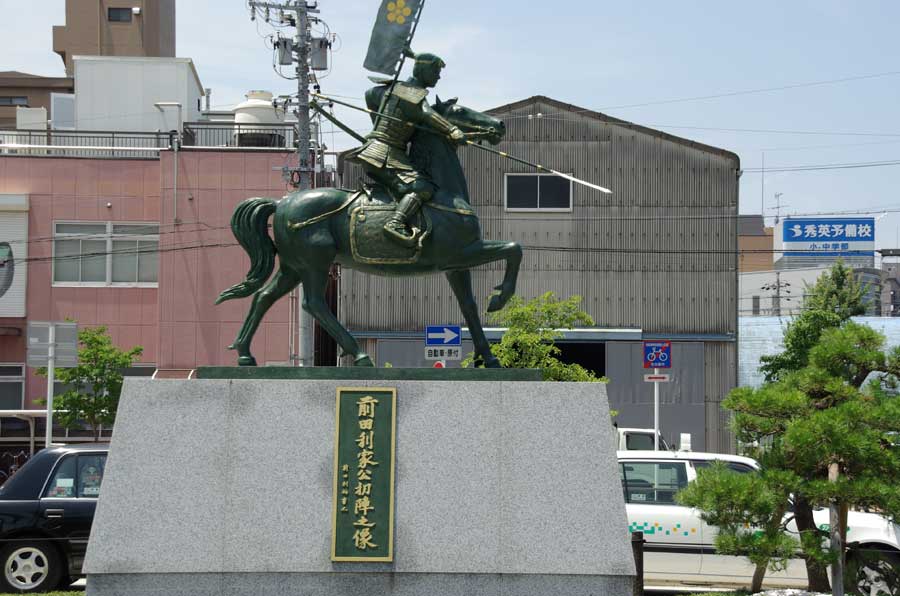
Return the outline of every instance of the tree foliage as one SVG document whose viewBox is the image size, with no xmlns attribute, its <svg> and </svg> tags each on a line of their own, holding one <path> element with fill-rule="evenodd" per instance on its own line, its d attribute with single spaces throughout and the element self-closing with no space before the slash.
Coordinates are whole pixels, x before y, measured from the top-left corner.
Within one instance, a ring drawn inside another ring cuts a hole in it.
<svg viewBox="0 0 900 596">
<path fill-rule="evenodd" d="M 784 353 L 766 359 L 763 368 L 768 381 L 759 388 L 737 387 L 722 404 L 733 413 L 732 426 L 746 453 L 760 462 L 764 471 L 748 480 L 721 468 L 706 470 L 682 498 L 685 503 L 701 508 L 706 519 L 722 522 L 721 550 L 747 556 L 762 570 L 779 568 L 790 553 L 783 533 L 789 495 L 793 497 L 793 517 L 800 534 L 800 550 L 806 559 L 811 591 L 831 591 L 825 567 L 834 557 L 826 548 L 827 534 L 815 525 L 812 509 L 836 504 L 843 513 L 840 530 L 846 538 L 846 512 L 851 508 L 867 508 L 900 517 L 900 449 L 892 445 L 893 433 L 900 432 L 900 398 L 896 398 L 900 375 L 900 348 L 886 353 L 885 338 L 869 327 L 850 321 L 850 317 L 864 312 L 863 291 L 848 268 L 839 263 L 808 289 L 803 312 L 786 327 Z M 838 482 L 829 481 L 829 466 L 838 466 Z"/>
<path fill-rule="evenodd" d="M 69 387 L 63 394 L 54 397 L 54 417 L 64 427 L 70 429 L 81 428 L 84 423 L 90 426 L 95 441 L 99 440 L 101 426 L 111 426 L 114 421 L 124 378 L 122 373 L 142 354 L 143 348 L 138 345 L 125 352 L 113 344 L 104 326 L 80 329 L 78 335 L 79 344 L 78 365 L 71 368 L 55 369 L 55 380 Z M 46 369 L 40 369 L 38 373 L 46 377 Z"/>
<path fill-rule="evenodd" d="M 857 282 L 852 270 L 839 260 L 812 285 L 806 287 L 802 312 L 787 325 L 784 336 L 784 350 L 781 354 L 762 356 L 760 370 L 764 375 L 767 382 L 777 381 L 785 375 L 798 370 L 806 366 L 809 352 L 817 343 L 822 332 L 827 329 L 837 327 L 853 316 L 862 315 L 866 310 L 865 294 L 866 288 Z"/>
<path fill-rule="evenodd" d="M 514 296 L 502 310 L 489 315 L 488 321 L 492 324 L 507 328 L 500 342 L 491 345 L 492 352 L 505 368 L 540 368 L 546 381 L 607 382 L 606 377 L 598 377 L 591 371 L 576 363 L 568 364 L 558 359 L 561 350 L 554 343 L 563 335 L 560 330 L 594 325 L 592 318 L 580 308 L 581 296 L 573 296 L 567 299 L 559 299 L 551 291 L 528 301 Z M 468 358 L 464 365 L 471 364 Z"/>
<path fill-rule="evenodd" d="M 780 470 L 765 470 L 757 474 L 740 473 L 729 470 L 720 462 L 708 469 L 698 471 L 698 478 L 678 495 L 678 502 L 701 510 L 701 517 L 706 523 L 718 528 L 715 544 L 717 551 L 724 554 L 747 556 L 757 569 L 751 587 L 751 592 L 760 591 L 766 569 L 776 572 L 785 569 L 787 561 L 799 546 L 796 540 L 786 534 L 784 521 L 790 496 L 797 484 L 797 479 L 792 473 Z"/>
</svg>

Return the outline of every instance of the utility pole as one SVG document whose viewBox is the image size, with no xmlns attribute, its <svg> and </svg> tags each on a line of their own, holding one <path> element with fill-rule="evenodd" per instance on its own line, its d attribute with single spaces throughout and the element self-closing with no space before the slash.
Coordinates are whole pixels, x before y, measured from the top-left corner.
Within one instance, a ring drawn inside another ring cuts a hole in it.
<svg viewBox="0 0 900 596">
<path fill-rule="evenodd" d="M 762 164 L 760 180 L 761 180 L 761 214 L 763 218 L 763 225 L 765 228 L 765 161 L 765 153 L 763 150 L 762 155 Z"/>
<path fill-rule="evenodd" d="M 294 113 L 298 122 L 297 156 L 298 160 L 296 168 L 284 168 L 285 178 L 300 191 L 311 189 L 312 168 L 310 166 L 310 112 L 309 99 L 310 71 L 309 57 L 310 53 L 310 14 L 319 12 L 315 4 L 309 6 L 306 0 L 286 0 L 279 2 L 248 0 L 248 4 L 251 10 L 251 20 L 255 20 L 257 8 L 265 10 L 265 20 L 268 21 L 271 9 L 277 11 L 281 22 L 287 21 L 296 28 L 297 33 L 293 40 L 280 40 L 290 43 L 290 50 L 296 63 L 295 73 L 298 87 L 296 101 L 290 102 L 295 106 Z M 298 332 L 299 338 L 297 356 L 300 366 L 314 366 L 314 323 L 310 314 L 301 308 L 298 311 Z M 301 284 L 300 291 L 299 304 L 303 304 L 303 289 Z"/>
<path fill-rule="evenodd" d="M 292 184 L 300 190 L 311 189 L 310 142 L 309 93 L 310 77 L 310 66 L 309 62 L 311 38 L 309 29 L 310 15 L 319 12 L 315 5 L 311 6 L 304 0 L 286 0 L 279 2 L 248 0 L 248 4 L 251 9 L 251 20 L 256 20 L 256 9 L 264 9 L 266 22 L 270 19 L 270 11 L 277 11 L 281 22 L 287 22 L 296 28 L 297 34 L 292 40 L 280 39 L 279 42 L 289 42 L 289 52 L 294 55 L 295 73 L 298 87 L 296 101 L 290 101 L 295 108 L 293 112 L 298 120 L 298 142 L 297 147 L 298 167 L 286 169 Z"/>
<path fill-rule="evenodd" d="M 790 282 L 781 282 L 781 271 L 776 270 L 775 273 L 776 278 L 775 282 L 761 286 L 761 290 L 774 292 L 775 294 L 772 298 L 772 315 L 781 317 L 782 312 L 782 289 L 791 286 Z M 784 290 L 785 293 L 790 294 L 791 290 Z"/>
<path fill-rule="evenodd" d="M 776 271 L 775 296 L 775 300 L 776 306 L 774 315 L 780 317 L 781 315 L 781 286 L 780 271 Z M 778 221 L 776 215 L 776 223 Z"/>
<path fill-rule="evenodd" d="M 781 218 L 781 213 L 782 209 L 789 206 L 788 204 L 782 204 L 781 199 L 784 193 L 776 192 L 774 195 L 775 205 L 769 208 L 775 211 L 775 225 L 777 225 Z"/>
</svg>

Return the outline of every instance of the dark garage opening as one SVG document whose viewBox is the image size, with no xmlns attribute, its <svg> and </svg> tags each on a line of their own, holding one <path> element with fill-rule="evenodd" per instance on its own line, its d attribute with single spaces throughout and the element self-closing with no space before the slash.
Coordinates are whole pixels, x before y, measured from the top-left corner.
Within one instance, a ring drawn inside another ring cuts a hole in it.
<svg viewBox="0 0 900 596">
<path fill-rule="evenodd" d="M 556 345 L 560 348 L 561 352 L 558 357 L 562 361 L 569 364 L 576 363 L 593 372 L 599 376 L 605 375 L 605 343 L 597 342 L 557 342 Z"/>
</svg>

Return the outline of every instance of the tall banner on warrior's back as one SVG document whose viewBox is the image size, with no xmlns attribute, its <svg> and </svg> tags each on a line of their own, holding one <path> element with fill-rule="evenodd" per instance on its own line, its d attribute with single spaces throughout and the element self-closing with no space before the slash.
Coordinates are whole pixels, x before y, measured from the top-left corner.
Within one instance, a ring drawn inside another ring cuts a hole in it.
<svg viewBox="0 0 900 596">
<path fill-rule="evenodd" d="M 383 0 L 379 9 L 373 29 L 364 67 L 368 70 L 394 76 L 398 62 L 401 60 L 404 47 L 409 43 L 409 39 L 424 0 Z"/>
</svg>

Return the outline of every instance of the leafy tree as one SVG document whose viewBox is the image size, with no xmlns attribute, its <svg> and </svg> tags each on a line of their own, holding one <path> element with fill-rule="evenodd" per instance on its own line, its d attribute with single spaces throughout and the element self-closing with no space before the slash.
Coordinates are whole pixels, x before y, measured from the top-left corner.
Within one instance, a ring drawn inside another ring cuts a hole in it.
<svg viewBox="0 0 900 596">
<path fill-rule="evenodd" d="M 787 325 L 784 336 L 784 351 L 780 354 L 762 357 L 760 370 L 764 375 L 767 382 L 777 381 L 785 375 L 798 370 L 806 366 L 810 349 L 816 345 L 822 332 L 829 328 L 837 327 L 853 316 L 865 314 L 866 310 L 865 294 L 867 289 L 857 281 L 851 269 L 839 259 L 832 267 L 830 271 L 826 272 L 811 286 L 806 287 L 802 312 Z"/>
<path fill-rule="evenodd" d="M 143 348 L 138 345 L 125 352 L 114 346 L 104 326 L 79 329 L 78 338 L 79 342 L 78 365 L 72 368 L 56 369 L 55 376 L 57 381 L 69 387 L 67 391 L 54 397 L 54 413 L 60 424 L 68 429 L 78 429 L 85 423 L 90 426 L 95 441 L 99 441 L 101 425 L 113 425 L 124 378 L 122 373 L 142 354 Z M 46 377 L 47 369 L 39 369 L 38 374 Z"/>
<path fill-rule="evenodd" d="M 718 546 L 726 553 L 747 555 L 757 567 L 753 585 L 761 581 L 766 569 L 779 569 L 789 552 L 783 533 L 788 495 L 793 495 L 793 518 L 800 533 L 800 549 L 806 560 L 810 590 L 830 592 L 826 566 L 834 557 L 824 546 L 827 534 L 815 526 L 812 509 L 836 503 L 842 513 L 840 531 L 846 537 L 846 512 L 852 507 L 870 507 L 894 516 L 900 514 L 900 496 L 895 488 L 900 480 L 900 450 L 890 447 L 890 433 L 900 431 L 900 399 L 895 397 L 900 369 L 900 348 L 885 355 L 885 338 L 870 328 L 848 320 L 864 311 L 863 292 L 846 267 L 839 263 L 808 289 L 803 312 L 787 327 L 784 353 L 766 360 L 768 382 L 758 389 L 740 387 L 731 392 L 723 405 L 734 413 L 732 424 L 739 442 L 745 446 L 746 453 L 760 461 L 764 471 L 753 480 L 741 479 L 724 469 L 710 469 L 700 475 L 697 488 L 691 487 L 682 497 L 685 503 L 700 508 L 708 519 L 721 522 L 723 535 Z M 829 482 L 828 467 L 838 466 L 838 482 Z"/>
<path fill-rule="evenodd" d="M 592 318 L 580 308 L 581 296 L 573 296 L 567 299 L 559 299 L 551 291 L 528 301 L 515 297 L 501 310 L 488 316 L 489 323 L 508 328 L 499 342 L 491 345 L 492 352 L 505 368 L 540 368 L 546 381 L 607 382 L 606 377 L 598 377 L 591 371 L 578 364 L 567 364 L 558 359 L 561 350 L 553 343 L 563 335 L 560 330 L 594 325 Z M 462 365 L 467 366 L 473 362 L 469 357 Z"/>
</svg>

